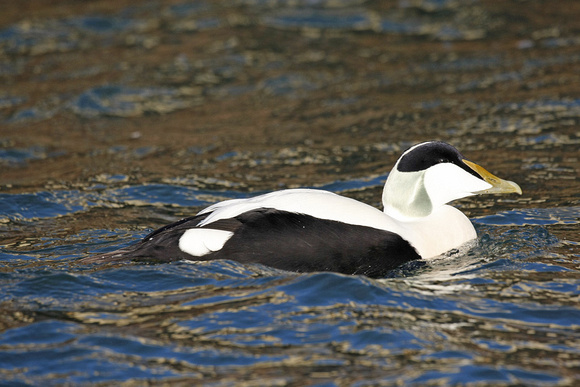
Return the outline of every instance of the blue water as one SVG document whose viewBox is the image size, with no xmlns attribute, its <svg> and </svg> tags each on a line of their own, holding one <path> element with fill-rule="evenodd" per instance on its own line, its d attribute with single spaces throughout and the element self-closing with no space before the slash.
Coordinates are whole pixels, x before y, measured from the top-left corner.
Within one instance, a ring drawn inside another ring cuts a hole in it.
<svg viewBox="0 0 580 387">
<path fill-rule="evenodd" d="M 411 264 L 393 272 L 389 278 L 376 280 L 333 273 L 294 274 L 259 266 L 246 266 L 230 261 L 149 265 L 127 263 L 110 266 L 84 266 L 75 262 L 91 253 L 113 250 L 146 235 L 144 231 L 87 229 L 74 234 L 12 242 L 10 237 L 0 248 L 2 324 L 4 328 L 0 336 L 0 368 L 5 382 L 31 384 L 76 384 L 121 381 L 177 381 L 182 380 L 224 383 L 253 378 L 284 383 L 325 383 L 340 379 L 349 383 L 459 384 L 478 383 L 566 384 L 570 379 L 564 370 L 574 366 L 580 355 L 578 241 L 564 240 L 551 227 L 578 227 L 580 207 L 519 209 L 473 218 L 481 238 L 468 249 L 421 265 Z M 208 204 L 208 198 L 246 197 L 237 191 L 202 191 L 177 185 L 139 185 L 115 189 L 4 194 L 0 203 L 0 219 L 21 229 L 57 223 L 59 219 L 94 211 L 96 206 L 104 211 L 137 206 L 141 212 L 175 216 L 175 212 Z M 360 179 L 329 184 L 326 188 L 373 189 L 381 179 Z"/>
<path fill-rule="evenodd" d="M 352 0 L 145 1 L 126 6 L 103 0 L 84 10 L 73 1 L 25 15 L 5 4 L 18 21 L 0 20 L 0 208 L 0 385 L 156 385 L 263 386 L 486 385 L 575 386 L 580 384 L 580 219 L 579 193 L 580 115 L 578 10 L 567 0 L 557 7 L 544 1 L 508 2 L 437 0 L 404 0 L 388 2 Z M 454 204 L 471 217 L 479 236 L 473 243 L 429 262 L 412 262 L 379 279 L 330 273 L 297 274 L 231 261 L 93 265 L 80 264 L 80 259 L 130 245 L 154 229 L 190 215 L 219 200 L 246 197 L 285 186 L 316 186 L 378 206 L 390 161 L 415 142 L 433 139 L 451 140 L 467 157 L 478 157 L 524 188 L 523 196 L 480 196 Z"/>
</svg>

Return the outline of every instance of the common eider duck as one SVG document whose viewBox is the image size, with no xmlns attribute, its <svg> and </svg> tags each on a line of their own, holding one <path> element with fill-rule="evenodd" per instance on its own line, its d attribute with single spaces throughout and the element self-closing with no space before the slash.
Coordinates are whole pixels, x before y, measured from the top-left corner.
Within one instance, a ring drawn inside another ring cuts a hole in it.
<svg viewBox="0 0 580 387">
<path fill-rule="evenodd" d="M 435 258 L 476 238 L 476 232 L 471 222 L 462 212 L 447 204 L 454 200 L 478 194 L 521 193 L 521 189 L 516 183 L 498 178 L 477 164 L 468 160 L 455 148 L 447 143 L 433 141 L 415 145 L 403 153 L 388 176 L 382 196 L 383 211 L 350 198 L 326 191 L 314 189 L 286 189 L 250 198 L 228 200 L 211 205 L 192 217 L 183 219 L 152 232 L 135 245 L 112 252 L 85 258 L 84 262 L 108 262 L 124 260 L 166 262 L 177 260 L 202 261 L 224 259 L 247 263 L 256 263 L 279 269 L 298 272 L 329 271 L 380 277 L 404 263 L 414 260 Z"/>
</svg>

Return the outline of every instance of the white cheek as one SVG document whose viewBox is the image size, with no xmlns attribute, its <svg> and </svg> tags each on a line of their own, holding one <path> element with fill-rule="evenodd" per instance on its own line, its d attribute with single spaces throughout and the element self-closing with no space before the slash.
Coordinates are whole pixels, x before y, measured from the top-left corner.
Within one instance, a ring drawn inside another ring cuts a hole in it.
<svg viewBox="0 0 580 387">
<path fill-rule="evenodd" d="M 220 230 L 199 228 L 193 228 L 186 231 L 179 240 L 179 248 L 184 252 L 193 256 L 198 257 L 220 250 L 229 239 L 233 236 L 232 232 Z"/>
<path fill-rule="evenodd" d="M 491 188 L 491 185 L 483 180 L 474 176 L 456 165 L 449 163 L 442 163 L 431 167 L 426 171 L 424 183 L 429 196 L 434 206 L 442 205 L 454 200 L 474 195 L 479 191 Z"/>
</svg>

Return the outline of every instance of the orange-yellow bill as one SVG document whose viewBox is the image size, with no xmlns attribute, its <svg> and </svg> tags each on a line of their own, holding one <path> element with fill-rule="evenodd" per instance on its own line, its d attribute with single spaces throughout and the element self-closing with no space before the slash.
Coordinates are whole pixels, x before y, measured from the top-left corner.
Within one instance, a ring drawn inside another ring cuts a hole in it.
<svg viewBox="0 0 580 387">
<path fill-rule="evenodd" d="M 463 162 L 467 165 L 477 173 L 488 183 L 492 185 L 492 187 L 488 189 L 476 192 L 479 194 L 492 193 L 492 194 L 509 193 L 517 193 L 521 195 L 522 191 L 518 184 L 514 182 L 502 179 L 494 175 L 489 172 L 484 168 L 477 164 L 470 161 L 464 159 Z"/>
</svg>

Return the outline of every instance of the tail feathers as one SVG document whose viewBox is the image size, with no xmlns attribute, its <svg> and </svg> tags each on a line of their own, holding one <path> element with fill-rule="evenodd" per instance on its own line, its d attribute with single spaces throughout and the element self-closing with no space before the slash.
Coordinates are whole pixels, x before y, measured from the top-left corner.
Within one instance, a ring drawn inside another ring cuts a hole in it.
<svg viewBox="0 0 580 387">
<path fill-rule="evenodd" d="M 121 249 L 103 254 L 94 255 L 80 259 L 78 262 L 82 264 L 105 263 L 113 263 L 131 260 L 134 258 L 130 249 Z"/>
<path fill-rule="evenodd" d="M 80 264 L 107 263 L 113 263 L 125 261 L 156 262 L 169 262 L 190 257 L 179 249 L 179 239 L 184 232 L 190 228 L 196 227 L 199 222 L 204 219 L 207 215 L 186 218 L 160 228 L 152 232 L 134 245 L 122 248 L 118 250 L 102 254 L 93 255 L 79 260 Z"/>
</svg>

